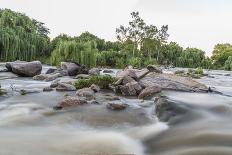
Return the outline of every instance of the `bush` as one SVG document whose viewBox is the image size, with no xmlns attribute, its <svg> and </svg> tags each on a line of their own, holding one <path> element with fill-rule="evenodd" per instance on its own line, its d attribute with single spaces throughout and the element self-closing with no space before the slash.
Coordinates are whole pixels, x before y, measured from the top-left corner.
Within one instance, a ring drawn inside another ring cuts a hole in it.
<svg viewBox="0 0 232 155">
<path fill-rule="evenodd" d="M 128 60 L 128 65 L 132 65 L 133 67 L 140 68 L 141 66 L 141 58 L 137 57 L 133 57 Z"/>
<path fill-rule="evenodd" d="M 143 66 L 153 65 L 157 64 L 157 63 L 156 59 L 152 58 L 150 59 L 145 59 L 143 62 Z"/>
<path fill-rule="evenodd" d="M 108 75 L 105 75 L 101 76 L 93 76 L 89 79 L 81 79 L 76 81 L 75 83 L 75 87 L 78 89 L 89 87 L 93 84 L 95 84 L 99 86 L 100 88 L 107 89 L 109 86 L 109 84 L 113 84 L 116 80 L 116 79 Z"/>
</svg>

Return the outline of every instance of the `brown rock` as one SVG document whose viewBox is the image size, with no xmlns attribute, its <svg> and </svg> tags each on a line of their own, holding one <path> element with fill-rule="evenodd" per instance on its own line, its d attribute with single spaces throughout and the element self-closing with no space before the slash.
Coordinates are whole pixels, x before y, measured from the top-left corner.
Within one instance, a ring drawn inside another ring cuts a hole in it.
<svg viewBox="0 0 232 155">
<path fill-rule="evenodd" d="M 156 93 L 157 93 L 161 92 L 162 88 L 160 86 L 156 85 L 152 85 L 152 86 L 147 87 L 141 91 L 141 92 L 138 97 L 140 99 L 144 99 L 142 98 L 148 97 L 155 94 Z"/>
</svg>

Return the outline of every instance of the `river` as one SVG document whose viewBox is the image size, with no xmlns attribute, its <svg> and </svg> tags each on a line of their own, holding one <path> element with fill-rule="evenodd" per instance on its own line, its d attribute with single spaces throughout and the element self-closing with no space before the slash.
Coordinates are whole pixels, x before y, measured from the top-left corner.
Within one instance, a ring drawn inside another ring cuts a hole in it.
<svg viewBox="0 0 232 155">
<path fill-rule="evenodd" d="M 174 102 L 184 104 L 188 111 L 187 113 L 168 123 L 159 121 L 156 116 L 154 101 L 150 100 L 142 101 L 132 97 L 128 98 L 122 97 L 119 98 L 130 106 L 125 111 L 112 111 L 106 108 L 107 101 L 105 97 L 113 94 L 111 92 L 105 91 L 97 94 L 97 99 L 102 103 L 99 105 L 85 105 L 76 107 L 68 110 L 55 111 L 51 108 L 62 100 L 65 92 L 44 92 L 29 94 L 23 96 L 13 90 L 21 88 L 31 88 L 41 90 L 45 87 L 50 85 L 50 82 L 45 82 L 35 81 L 30 78 L 22 78 L 17 77 L 5 78 L 10 77 L 9 73 L 0 73 L 0 81 L 2 88 L 7 89 L 9 93 L 7 97 L 0 97 L 0 155 L 59 155 L 104 154 L 124 154 L 147 155 L 232 155 L 232 110 L 231 106 L 232 102 L 232 79 L 231 72 L 219 71 L 208 71 L 209 77 L 204 77 L 198 80 L 199 81 L 223 93 L 224 94 L 187 93 L 181 92 L 163 91 L 162 94 L 169 97 Z M 72 95 L 76 92 L 68 92 Z M 48 69 L 45 65 L 44 70 Z"/>
</svg>

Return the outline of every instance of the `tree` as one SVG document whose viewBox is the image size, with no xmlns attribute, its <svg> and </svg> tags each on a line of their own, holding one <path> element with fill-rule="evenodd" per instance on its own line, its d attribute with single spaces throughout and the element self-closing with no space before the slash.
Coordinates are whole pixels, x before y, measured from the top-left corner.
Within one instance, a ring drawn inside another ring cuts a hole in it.
<svg viewBox="0 0 232 155">
<path fill-rule="evenodd" d="M 229 56 L 227 60 L 225 61 L 225 65 L 224 66 L 225 70 L 229 70 L 230 72 L 232 69 L 232 56 Z"/>
</svg>

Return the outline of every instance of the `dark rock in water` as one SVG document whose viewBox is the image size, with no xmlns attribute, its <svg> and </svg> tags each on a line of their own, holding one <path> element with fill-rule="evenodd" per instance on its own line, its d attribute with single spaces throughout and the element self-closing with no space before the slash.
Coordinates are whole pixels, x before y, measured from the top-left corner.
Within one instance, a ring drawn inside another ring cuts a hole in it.
<svg viewBox="0 0 232 155">
<path fill-rule="evenodd" d="M 89 87 L 95 92 L 99 92 L 100 91 L 100 87 L 94 84 L 93 84 Z"/>
<path fill-rule="evenodd" d="M 22 89 L 18 91 L 21 95 L 23 95 L 35 93 L 40 93 L 41 91 L 37 89 Z"/>
<path fill-rule="evenodd" d="M 84 73 L 86 68 L 83 66 L 79 65 L 75 63 L 69 62 L 61 62 L 61 69 L 66 70 L 67 70 L 69 76 L 74 76 L 81 73 Z"/>
<path fill-rule="evenodd" d="M 62 110 L 60 109 L 71 107 L 80 105 L 87 104 L 87 101 L 86 100 L 82 98 L 76 97 L 74 97 L 68 96 L 64 98 L 57 106 L 53 107 L 54 110 Z"/>
<path fill-rule="evenodd" d="M 229 74 L 224 74 L 224 76 L 231 76 L 231 74 L 227 73 Z"/>
<path fill-rule="evenodd" d="M 93 68 L 91 69 L 90 69 L 88 73 L 89 75 L 93 75 L 97 76 L 100 75 L 100 70 L 97 68 Z"/>
<path fill-rule="evenodd" d="M 45 74 L 50 74 L 55 72 L 56 71 L 58 70 L 55 68 L 49 68 L 46 72 Z"/>
<path fill-rule="evenodd" d="M 142 87 L 140 86 L 138 82 L 129 82 L 131 83 L 127 83 L 127 84 L 120 87 L 120 88 L 122 95 L 127 96 L 136 96 L 142 91 Z"/>
<path fill-rule="evenodd" d="M 196 81 L 188 77 L 182 77 L 175 75 L 171 74 L 167 74 L 163 73 L 164 74 L 154 73 L 150 73 L 140 80 L 140 84 L 141 84 L 147 87 L 150 86 L 154 85 L 158 85 L 164 90 L 184 91 L 187 92 L 208 92 L 208 88 L 207 86 Z"/>
<path fill-rule="evenodd" d="M 95 99 L 95 95 L 94 91 L 90 88 L 85 88 L 77 90 L 76 94 L 77 96 L 86 98 L 87 100 L 91 100 Z"/>
<path fill-rule="evenodd" d="M 89 79 L 90 77 L 90 75 L 86 74 L 79 74 L 74 78 L 77 79 Z"/>
<path fill-rule="evenodd" d="M 40 74 L 35 76 L 34 75 L 33 79 L 36 80 L 42 81 L 46 79 L 48 76 L 49 75 L 44 74 Z"/>
<path fill-rule="evenodd" d="M 153 86 L 149 86 L 142 90 L 138 97 L 139 99 L 143 99 L 143 98 L 151 96 L 157 93 L 161 92 L 162 88 L 160 86 L 156 85 L 151 85 Z"/>
<path fill-rule="evenodd" d="M 47 82 L 52 81 L 56 79 L 62 75 L 60 73 L 56 73 L 54 74 L 46 74 L 48 75 L 45 80 Z"/>
<path fill-rule="evenodd" d="M 117 111 L 126 109 L 129 105 L 128 104 L 116 103 L 109 103 L 105 106 L 107 106 L 107 108 L 113 110 L 117 110 Z"/>
<path fill-rule="evenodd" d="M 159 96 L 161 97 L 157 98 L 155 102 L 156 106 L 155 111 L 156 115 L 159 119 L 160 121 L 164 121 L 166 122 L 175 117 L 186 113 L 188 111 L 186 107 L 183 104 L 174 102 L 175 101 L 172 101 L 165 96 Z"/>
<path fill-rule="evenodd" d="M 106 69 L 102 71 L 104 72 L 102 73 L 115 73 L 113 72 L 115 71 Z"/>
<path fill-rule="evenodd" d="M 148 65 L 147 68 L 150 72 L 161 73 L 162 73 L 162 70 L 156 66 L 154 65 Z"/>
<path fill-rule="evenodd" d="M 76 90 L 75 86 L 74 86 L 71 84 L 60 82 L 58 82 L 58 86 L 56 87 L 56 91 L 75 91 Z"/>
<path fill-rule="evenodd" d="M 45 92 L 48 92 L 53 91 L 53 88 L 49 87 L 47 87 L 43 88 L 44 93 Z"/>
<path fill-rule="evenodd" d="M 93 100 L 88 103 L 98 105 L 101 103 L 97 102 L 99 101 Z"/>
<path fill-rule="evenodd" d="M 56 88 L 57 87 L 60 80 L 61 79 L 57 79 L 53 81 L 50 86 L 52 88 Z"/>
<path fill-rule="evenodd" d="M 106 96 L 105 99 L 111 101 L 119 100 L 121 99 L 117 96 L 111 95 L 110 96 Z"/>
<path fill-rule="evenodd" d="M 0 96 L 8 94 L 7 93 L 7 91 L 3 89 L 2 90 L 0 86 Z"/>
<path fill-rule="evenodd" d="M 64 70 L 60 68 L 59 68 L 52 74 L 57 73 L 59 73 L 61 78 L 63 76 L 68 76 L 68 71 L 66 70 Z"/>
<path fill-rule="evenodd" d="M 10 71 L 18 75 L 28 77 L 32 77 L 41 73 L 42 69 L 42 65 L 40 61 L 24 62 L 20 61 L 17 61 L 13 62 L 7 62 L 6 64 L 6 68 Z"/>
<path fill-rule="evenodd" d="M 137 81 L 138 80 L 138 76 L 136 75 L 136 71 L 133 69 L 125 69 L 127 70 L 117 72 L 116 77 L 118 79 L 122 78 L 126 76 L 128 76 L 132 78 Z"/>
</svg>

